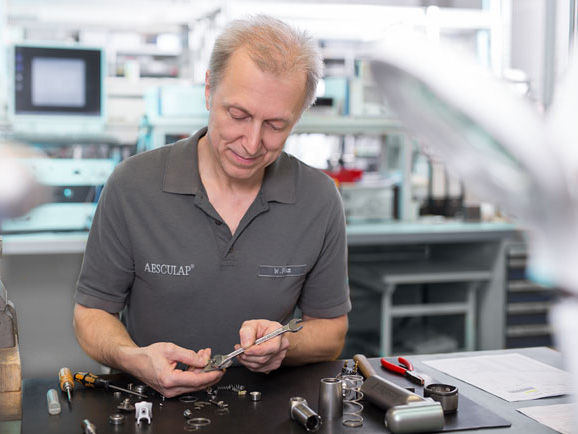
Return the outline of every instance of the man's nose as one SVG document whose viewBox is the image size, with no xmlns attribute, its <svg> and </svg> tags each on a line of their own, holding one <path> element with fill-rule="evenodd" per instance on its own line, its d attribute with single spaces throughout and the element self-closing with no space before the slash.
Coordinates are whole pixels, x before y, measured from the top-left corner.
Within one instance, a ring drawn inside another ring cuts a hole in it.
<svg viewBox="0 0 578 434">
<path fill-rule="evenodd" d="M 253 156 L 257 154 L 261 146 L 262 136 L 262 127 L 260 122 L 255 121 L 250 123 L 247 127 L 246 138 L 244 145 L 245 150 L 249 156 Z"/>
</svg>

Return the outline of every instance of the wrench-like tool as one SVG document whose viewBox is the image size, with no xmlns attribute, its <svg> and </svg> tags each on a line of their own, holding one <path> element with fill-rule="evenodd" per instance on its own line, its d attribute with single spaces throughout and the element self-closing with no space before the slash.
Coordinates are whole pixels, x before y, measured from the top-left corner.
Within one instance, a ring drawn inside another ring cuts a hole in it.
<svg viewBox="0 0 578 434">
<path fill-rule="evenodd" d="M 211 358 L 203 370 L 206 372 L 228 368 L 232 363 L 232 359 L 240 354 L 244 353 L 246 349 L 242 347 L 226 355 L 216 355 Z M 282 334 L 288 332 L 297 332 L 303 328 L 302 319 L 292 319 L 289 323 L 260 338 L 255 341 L 254 345 L 258 345 Z"/>
</svg>

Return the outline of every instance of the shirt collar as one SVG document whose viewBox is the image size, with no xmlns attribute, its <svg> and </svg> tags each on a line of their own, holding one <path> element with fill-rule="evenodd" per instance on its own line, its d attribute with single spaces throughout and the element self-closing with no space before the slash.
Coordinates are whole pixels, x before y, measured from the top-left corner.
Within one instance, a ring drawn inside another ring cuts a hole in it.
<svg viewBox="0 0 578 434">
<path fill-rule="evenodd" d="M 203 127 L 189 138 L 178 141 L 172 145 L 167 157 L 163 181 L 163 191 L 170 193 L 198 195 L 204 191 L 198 168 L 198 154 L 197 150 L 198 142 L 207 132 L 207 127 Z M 295 195 L 297 170 L 297 166 L 290 155 L 283 152 L 276 160 L 266 168 L 261 191 L 262 199 L 268 202 L 273 201 L 284 203 L 295 203 L 296 199 Z"/>
</svg>

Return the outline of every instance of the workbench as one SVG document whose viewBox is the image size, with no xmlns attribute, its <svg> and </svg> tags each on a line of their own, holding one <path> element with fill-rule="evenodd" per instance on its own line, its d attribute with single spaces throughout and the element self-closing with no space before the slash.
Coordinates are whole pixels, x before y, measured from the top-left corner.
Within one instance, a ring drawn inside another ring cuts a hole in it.
<svg viewBox="0 0 578 434">
<path fill-rule="evenodd" d="M 193 410 L 196 416 L 205 416 L 211 419 L 211 425 L 199 429 L 199 432 L 252 434 L 267 433 L 305 433 L 304 429 L 289 418 L 289 397 L 301 396 L 307 399 L 311 408 L 316 411 L 320 378 L 336 376 L 343 364 L 342 360 L 291 368 L 283 368 L 267 375 L 251 373 L 243 367 L 230 367 L 220 384 L 244 384 L 250 392 L 256 390 L 262 392 L 262 401 L 254 402 L 247 397 L 242 398 L 231 392 L 221 391 L 217 398 L 230 403 L 230 414 L 217 415 L 215 408 L 209 407 L 202 410 Z M 49 388 L 57 388 L 56 369 L 53 377 L 24 379 L 22 434 L 46 433 L 73 434 L 81 433 L 80 422 L 86 417 L 96 425 L 98 433 L 169 433 L 184 432 L 185 419 L 182 414 L 185 408 L 192 408 L 192 404 L 183 404 L 175 398 L 166 400 L 162 407 L 158 398 L 154 400 L 151 425 L 136 426 L 133 412 L 123 425 L 115 427 L 108 423 L 108 416 L 116 412 L 115 406 L 123 399 L 114 397 L 111 392 L 83 389 L 80 385 L 74 389 L 71 408 L 67 406 L 65 395 L 61 394 L 62 414 L 51 417 L 47 412 L 46 393 Z M 417 371 L 427 374 L 437 381 L 458 386 L 461 399 L 478 403 L 480 412 L 489 411 L 509 427 L 482 429 L 476 432 L 501 433 L 525 433 L 554 432 L 515 410 L 521 407 L 556 404 L 568 402 L 568 396 L 520 402 L 508 402 L 428 367 L 422 361 L 441 358 L 488 354 L 503 354 L 517 352 L 556 367 L 561 367 L 562 358 L 560 353 L 544 347 L 526 349 L 410 356 Z M 360 428 L 345 428 L 339 421 L 327 422 L 322 425 L 321 433 L 375 433 L 386 432 L 383 423 L 384 413 L 365 401 L 364 426 Z M 403 378 L 378 368 L 379 374 L 405 387 L 412 385 Z M 0 431 L 12 434 L 19 432 L 16 426 L 11 430 L 0 427 Z M 466 401 L 461 401 L 458 413 L 465 410 Z M 378 359 L 370 359 L 373 365 L 378 367 Z M 198 392 L 201 399 L 205 392 Z"/>
</svg>

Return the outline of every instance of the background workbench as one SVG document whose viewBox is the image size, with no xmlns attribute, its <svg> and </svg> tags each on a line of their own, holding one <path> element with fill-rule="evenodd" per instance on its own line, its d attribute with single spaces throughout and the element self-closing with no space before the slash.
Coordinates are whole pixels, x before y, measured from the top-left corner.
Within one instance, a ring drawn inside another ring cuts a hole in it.
<svg viewBox="0 0 578 434">
<path fill-rule="evenodd" d="M 210 417 L 212 424 L 198 431 L 208 433 L 301 433 L 306 432 L 301 426 L 289 419 L 289 396 L 304 396 L 313 409 L 317 409 L 319 378 L 334 376 L 340 371 L 343 361 L 337 361 L 292 368 L 283 368 L 268 375 L 254 374 L 241 367 L 229 369 L 220 384 L 242 383 L 250 390 L 262 391 L 262 402 L 252 402 L 247 397 L 242 399 L 229 392 L 219 392 L 218 397 L 232 404 L 230 415 L 217 416 L 213 407 L 201 411 L 193 410 L 199 416 Z M 152 424 L 138 427 L 133 420 L 134 414 L 129 413 L 124 425 L 114 427 L 108 423 L 108 416 L 116 411 L 114 406 L 121 401 L 111 393 L 103 391 L 83 390 L 80 386 L 75 389 L 71 408 L 66 405 L 65 395 L 61 395 L 62 413 L 56 416 L 48 416 L 46 402 L 46 390 L 57 387 L 56 373 L 53 378 L 28 379 L 24 381 L 22 434 L 40 433 L 79 433 L 81 420 L 87 418 L 96 424 L 98 433 L 152 433 L 184 432 L 185 420 L 181 412 L 186 408 L 192 408 L 175 399 L 167 400 L 161 408 L 157 399 L 153 407 Z M 503 354 L 517 352 L 556 367 L 561 367 L 561 353 L 543 347 L 527 349 L 429 355 L 411 357 L 417 370 L 429 375 L 437 381 L 457 385 L 461 397 L 468 398 L 511 423 L 511 428 L 482 429 L 476 432 L 501 433 L 555 432 L 517 412 L 516 408 L 538 405 L 556 404 L 568 401 L 568 397 L 562 397 L 510 403 L 433 369 L 421 363 L 425 360 L 486 354 Z M 341 432 L 370 433 L 386 432 L 383 423 L 384 413 L 366 402 L 363 414 L 365 420 L 362 428 L 345 428 L 338 422 L 323 424 L 321 433 L 337 433 Z M 380 374 L 401 384 L 407 380 L 381 370 Z M 377 359 L 372 359 L 373 364 L 377 366 Z M 17 433 L 17 429 L 6 432 Z"/>
</svg>

